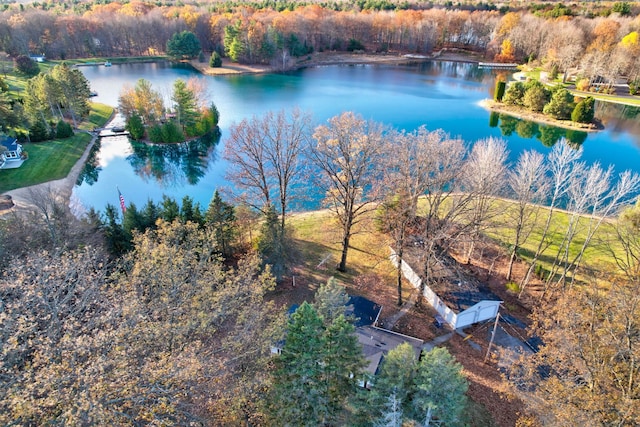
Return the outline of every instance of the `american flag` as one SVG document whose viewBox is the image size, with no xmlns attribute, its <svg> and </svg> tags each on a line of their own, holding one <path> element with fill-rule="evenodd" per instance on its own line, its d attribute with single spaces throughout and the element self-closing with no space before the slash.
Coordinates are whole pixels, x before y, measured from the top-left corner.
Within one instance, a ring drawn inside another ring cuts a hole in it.
<svg viewBox="0 0 640 427">
<path fill-rule="evenodd" d="M 119 188 L 117 188 L 119 196 L 120 206 L 123 214 L 125 213 L 126 209 L 125 201 L 123 196 L 120 191 Z"/>
</svg>

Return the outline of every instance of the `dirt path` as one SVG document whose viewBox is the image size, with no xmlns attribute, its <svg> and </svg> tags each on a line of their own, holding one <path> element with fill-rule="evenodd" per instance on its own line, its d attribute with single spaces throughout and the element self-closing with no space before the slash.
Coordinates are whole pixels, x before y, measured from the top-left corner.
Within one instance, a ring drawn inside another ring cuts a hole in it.
<svg viewBox="0 0 640 427">
<path fill-rule="evenodd" d="M 31 193 L 40 189 L 45 190 L 49 190 L 61 197 L 68 202 L 71 198 L 72 192 L 78 178 L 84 167 L 86 161 L 97 139 L 97 135 L 93 134 L 91 141 L 87 146 L 83 154 L 70 171 L 68 175 L 64 178 L 35 185 L 12 190 L 2 194 L 5 195 L 10 195 L 15 206 L 11 210 L 31 209 L 34 207 L 31 201 Z"/>
</svg>

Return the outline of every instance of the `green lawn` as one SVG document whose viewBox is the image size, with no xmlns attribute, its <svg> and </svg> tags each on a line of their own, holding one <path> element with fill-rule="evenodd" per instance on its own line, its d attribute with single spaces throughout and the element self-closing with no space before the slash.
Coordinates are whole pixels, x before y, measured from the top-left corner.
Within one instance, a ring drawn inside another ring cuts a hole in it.
<svg viewBox="0 0 640 427">
<path fill-rule="evenodd" d="M 55 140 L 37 143 L 23 143 L 23 150 L 28 153 L 29 158 L 19 169 L 0 170 L 0 193 L 24 187 L 59 179 L 66 177 L 73 166 L 80 157 L 91 140 L 91 135 L 84 133 L 78 133 L 72 137 L 62 140 Z"/>
<path fill-rule="evenodd" d="M 91 135 L 83 132 L 77 132 L 73 137 L 61 140 L 55 140 L 37 143 L 23 143 L 23 150 L 28 153 L 28 159 L 21 167 L 16 169 L 0 170 L 0 194 L 15 189 L 60 179 L 66 177 L 74 165 L 82 155 L 91 140 Z M 103 126 L 107 122 L 113 111 L 113 108 L 103 104 L 91 103 L 91 112 L 87 120 L 81 124 L 80 129 L 90 129 Z"/>
</svg>

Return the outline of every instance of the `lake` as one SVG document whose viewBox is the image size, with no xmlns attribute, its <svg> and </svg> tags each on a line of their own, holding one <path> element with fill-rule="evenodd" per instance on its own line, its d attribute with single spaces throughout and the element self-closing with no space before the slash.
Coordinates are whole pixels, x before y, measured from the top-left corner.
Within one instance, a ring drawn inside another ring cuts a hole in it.
<svg viewBox="0 0 640 427">
<path fill-rule="evenodd" d="M 312 112 L 315 122 L 320 123 L 344 111 L 354 111 L 362 116 L 400 129 L 413 130 L 424 124 L 429 130 L 443 129 L 453 137 L 460 137 L 469 143 L 491 136 L 507 139 L 511 162 L 524 150 L 533 149 L 545 153 L 563 135 L 577 147 L 581 145 L 584 149 L 583 159 L 589 163 L 600 162 L 603 166 L 614 165 L 617 172 L 629 169 L 640 172 L 640 109 L 596 102 L 596 115 L 605 125 L 605 131 L 589 134 L 545 126 L 493 114 L 478 105 L 481 100 L 491 98 L 497 71 L 477 68 L 474 64 L 442 61 L 405 65 L 341 65 L 302 69 L 294 72 L 259 75 L 203 76 L 188 66 L 165 63 L 125 64 L 108 67 L 96 66 L 80 68 L 98 94 L 94 101 L 116 106 L 121 88 L 127 84 L 133 86 L 138 79 L 145 78 L 168 99 L 175 79 L 197 77 L 204 79 L 209 90 L 209 96 L 220 112 L 220 138 L 167 147 L 152 147 L 131 142 L 125 137 L 103 138 L 100 146 L 73 191 L 72 203 L 76 212 L 91 206 L 102 212 L 108 203 L 118 206 L 118 187 L 128 203 L 134 202 L 140 208 L 150 199 L 159 202 L 164 194 L 179 201 L 188 194 L 205 209 L 214 191 L 229 185 L 224 177 L 226 165 L 221 155 L 229 127 L 245 118 L 271 111 L 297 107 Z M 315 207 L 307 205 L 294 207 L 300 209 Z"/>
</svg>

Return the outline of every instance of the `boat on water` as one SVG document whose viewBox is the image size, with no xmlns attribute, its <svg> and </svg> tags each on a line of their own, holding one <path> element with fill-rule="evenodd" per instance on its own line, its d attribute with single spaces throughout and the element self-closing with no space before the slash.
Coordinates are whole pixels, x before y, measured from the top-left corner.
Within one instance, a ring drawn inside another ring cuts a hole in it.
<svg viewBox="0 0 640 427">
<path fill-rule="evenodd" d="M 112 64 L 110 63 L 112 62 L 106 61 L 104 64 L 105 67 L 111 67 Z"/>
</svg>

